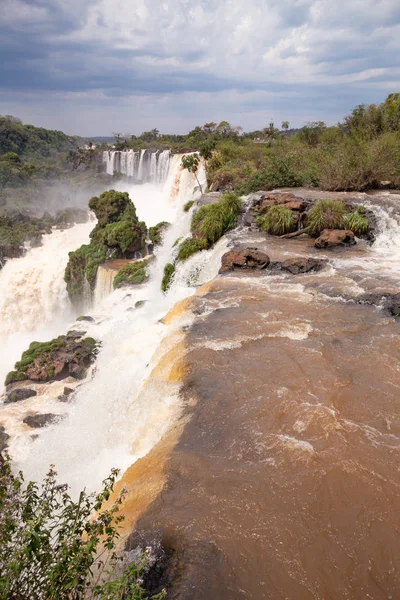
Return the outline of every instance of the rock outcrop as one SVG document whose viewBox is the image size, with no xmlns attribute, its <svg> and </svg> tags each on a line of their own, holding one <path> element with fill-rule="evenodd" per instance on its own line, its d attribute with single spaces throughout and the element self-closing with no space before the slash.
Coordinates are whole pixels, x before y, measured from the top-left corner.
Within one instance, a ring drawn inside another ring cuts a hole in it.
<svg viewBox="0 0 400 600">
<path fill-rule="evenodd" d="M 70 331 L 67 335 L 63 335 L 49 342 L 33 342 L 27 351 L 23 353 L 20 361 L 16 363 L 15 370 L 9 373 L 6 379 L 6 385 L 25 380 L 42 383 L 54 380 L 60 380 L 70 376 L 76 379 L 84 379 L 88 368 L 93 361 L 97 353 L 97 344 L 93 338 L 85 338 L 84 333 L 76 331 Z"/>
<path fill-rule="evenodd" d="M 220 274 L 239 269 L 266 269 L 270 263 L 270 259 L 268 255 L 256 248 L 247 248 L 237 247 L 223 255 L 221 261 L 221 267 L 219 271 Z"/>
<path fill-rule="evenodd" d="M 21 401 L 37 396 L 37 391 L 27 388 L 18 388 L 11 391 L 6 397 L 4 404 L 9 404 Z"/>
<path fill-rule="evenodd" d="M 356 244 L 355 236 L 353 232 L 349 230 L 331 230 L 325 229 L 317 239 L 315 242 L 314 246 L 319 249 L 330 248 L 341 246 L 350 246 Z"/>
<path fill-rule="evenodd" d="M 41 414 L 31 415 L 24 418 L 23 422 L 30 427 L 35 429 L 44 427 L 55 422 L 60 416 L 49 413 L 46 414 Z"/>
<path fill-rule="evenodd" d="M 314 272 L 319 271 L 325 267 L 326 262 L 322 260 L 306 257 L 295 257 L 285 260 L 281 265 L 281 269 L 295 275 L 303 273 Z"/>
</svg>

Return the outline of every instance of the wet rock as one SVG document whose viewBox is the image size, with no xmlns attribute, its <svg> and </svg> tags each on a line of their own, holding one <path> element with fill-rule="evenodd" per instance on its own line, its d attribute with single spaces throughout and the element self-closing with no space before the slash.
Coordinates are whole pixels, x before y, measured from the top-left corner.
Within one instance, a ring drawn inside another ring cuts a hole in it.
<svg viewBox="0 0 400 600">
<path fill-rule="evenodd" d="M 400 294 L 394 294 L 389 296 L 386 300 L 386 308 L 389 312 L 392 315 L 396 317 L 400 317 Z"/>
<path fill-rule="evenodd" d="M 9 393 L 5 399 L 4 404 L 8 404 L 17 402 L 25 400 L 38 395 L 35 390 L 24 388 L 17 388 Z"/>
<path fill-rule="evenodd" d="M 263 269 L 267 268 L 270 262 L 269 256 L 256 248 L 244 248 L 238 247 L 224 254 L 221 260 L 221 267 L 219 271 L 219 274 L 238 269 Z"/>
<path fill-rule="evenodd" d="M 270 207 L 276 205 L 285 205 L 285 207 L 289 208 L 289 204 L 295 206 L 294 210 L 300 210 L 300 206 L 305 208 L 305 202 L 291 193 L 267 193 L 262 195 L 260 200 L 255 204 L 255 208 L 258 208 L 260 213 L 266 213 Z"/>
<path fill-rule="evenodd" d="M 329 230 L 325 229 L 320 235 L 315 242 L 314 246 L 319 249 L 328 248 L 332 248 L 340 246 L 348 246 L 356 244 L 355 236 L 353 232 L 349 230 Z"/>
<path fill-rule="evenodd" d="M 70 400 L 70 396 L 73 394 L 74 390 L 74 389 L 68 387 L 64 387 L 63 394 L 58 397 L 58 400 L 62 402 L 67 402 Z"/>
<path fill-rule="evenodd" d="M 28 416 L 23 419 L 22 421 L 30 427 L 35 429 L 44 427 L 55 422 L 59 417 L 59 415 L 48 413 L 46 414 L 40 414 Z"/>
<path fill-rule="evenodd" d="M 325 267 L 326 261 L 311 258 L 303 257 L 296 257 L 285 260 L 282 264 L 281 267 L 282 270 L 287 271 L 293 274 L 298 274 L 303 273 L 314 272 L 319 271 Z"/>
<path fill-rule="evenodd" d="M 93 317 L 89 316 L 81 316 L 76 319 L 78 322 L 82 321 L 91 322 L 95 322 L 95 319 Z"/>
<path fill-rule="evenodd" d="M 0 452 L 4 451 L 8 444 L 7 443 L 7 442 L 10 437 L 5 431 L 5 430 L 4 426 L 0 426 Z"/>
<path fill-rule="evenodd" d="M 201 197 L 197 202 L 198 207 L 199 206 L 211 204 L 214 204 L 218 202 L 221 196 L 221 192 L 209 192 L 211 193 L 203 194 Z"/>
<path fill-rule="evenodd" d="M 284 208 L 289 210 L 296 211 L 304 211 L 306 207 L 306 205 L 304 201 L 300 200 L 292 200 L 294 201 L 286 202 L 284 204 Z"/>
</svg>

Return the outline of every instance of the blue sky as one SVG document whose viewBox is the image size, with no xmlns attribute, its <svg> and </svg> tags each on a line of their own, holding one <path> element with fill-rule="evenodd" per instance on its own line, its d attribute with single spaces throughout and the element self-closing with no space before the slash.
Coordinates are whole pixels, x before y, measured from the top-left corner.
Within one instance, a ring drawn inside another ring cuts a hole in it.
<svg viewBox="0 0 400 600">
<path fill-rule="evenodd" d="M 34 124 L 82 135 L 109 135 L 114 131 L 137 134 L 154 126 L 165 132 L 186 132 L 197 124 L 225 119 L 248 130 L 266 126 L 272 118 L 277 124 L 286 119 L 295 127 L 312 120 L 323 120 L 334 124 L 359 103 L 381 102 L 391 91 L 400 91 L 400 0 L 52 0 L 0 0 L 0 114 L 12 114 Z"/>
</svg>

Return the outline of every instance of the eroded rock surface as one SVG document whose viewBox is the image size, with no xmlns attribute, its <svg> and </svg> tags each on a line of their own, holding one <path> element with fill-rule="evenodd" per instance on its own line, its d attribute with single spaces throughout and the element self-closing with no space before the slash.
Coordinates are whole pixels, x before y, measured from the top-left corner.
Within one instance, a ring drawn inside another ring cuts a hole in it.
<svg viewBox="0 0 400 600">
<path fill-rule="evenodd" d="M 219 274 L 238 269 L 263 269 L 267 268 L 270 262 L 269 256 L 256 248 L 246 248 L 238 247 L 222 255 L 221 266 Z"/>
<path fill-rule="evenodd" d="M 314 244 L 316 248 L 320 249 L 327 248 L 332 248 L 340 246 L 350 246 L 356 244 L 355 236 L 353 232 L 349 230 L 329 230 L 325 229 L 317 239 Z"/>
</svg>

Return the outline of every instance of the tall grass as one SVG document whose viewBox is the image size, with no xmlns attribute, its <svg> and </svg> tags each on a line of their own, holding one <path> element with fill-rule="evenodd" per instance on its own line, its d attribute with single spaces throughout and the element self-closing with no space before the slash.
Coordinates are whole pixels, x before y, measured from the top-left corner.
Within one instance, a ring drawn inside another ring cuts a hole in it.
<svg viewBox="0 0 400 600">
<path fill-rule="evenodd" d="M 343 202 L 335 200 L 326 199 L 315 202 L 315 204 L 307 214 L 307 218 L 306 225 L 308 233 L 312 235 L 318 235 L 325 229 L 343 229 L 345 225 L 345 216 L 347 212 L 346 206 Z"/>
<path fill-rule="evenodd" d="M 274 235 L 282 235 L 293 232 L 296 224 L 292 211 L 284 208 L 283 206 L 277 205 L 279 206 L 274 206 L 269 209 L 265 217 L 259 217 L 256 221 L 257 224 L 262 230 Z"/>
</svg>

